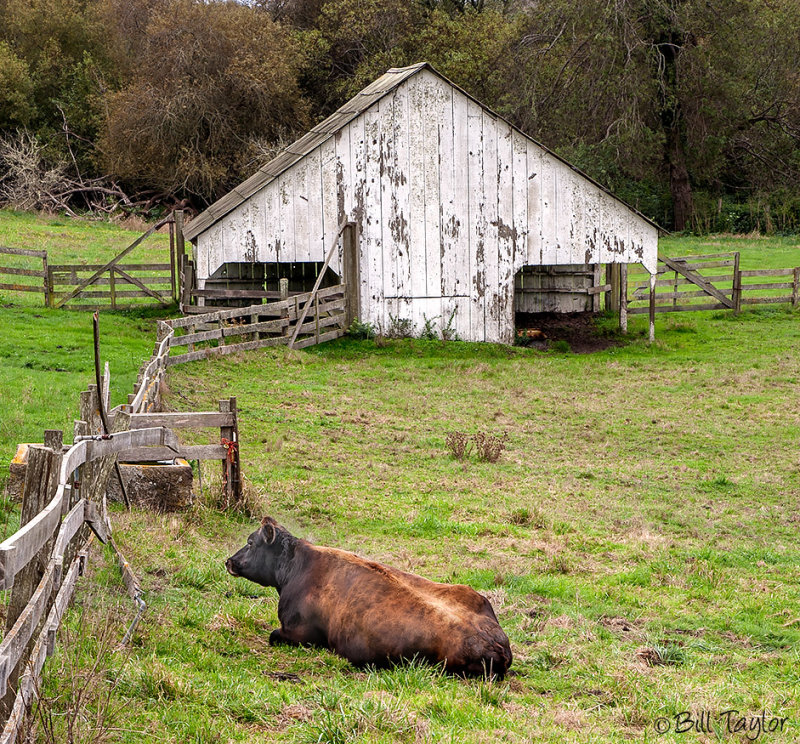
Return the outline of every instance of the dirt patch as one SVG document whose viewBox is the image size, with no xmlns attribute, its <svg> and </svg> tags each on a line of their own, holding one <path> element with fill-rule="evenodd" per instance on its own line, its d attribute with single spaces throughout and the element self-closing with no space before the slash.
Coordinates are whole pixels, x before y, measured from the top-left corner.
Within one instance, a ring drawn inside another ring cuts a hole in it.
<svg viewBox="0 0 800 744">
<path fill-rule="evenodd" d="M 569 350 L 574 353 L 589 353 L 623 345 L 620 339 L 612 335 L 605 334 L 599 330 L 595 322 L 597 316 L 593 313 L 585 312 L 583 313 L 517 313 L 515 318 L 516 326 L 516 343 L 533 348 L 544 350 L 557 348 L 565 343 L 569 345 Z"/>
</svg>

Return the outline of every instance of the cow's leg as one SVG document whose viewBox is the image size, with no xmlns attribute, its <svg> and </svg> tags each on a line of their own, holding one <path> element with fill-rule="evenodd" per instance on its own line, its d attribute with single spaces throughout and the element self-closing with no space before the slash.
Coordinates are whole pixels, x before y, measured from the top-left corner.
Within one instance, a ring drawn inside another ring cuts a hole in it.
<svg viewBox="0 0 800 744">
<path fill-rule="evenodd" d="M 327 646 L 319 634 L 311 629 L 304 626 L 299 626 L 288 628 L 283 626 L 272 631 L 269 638 L 269 645 L 304 645 Z"/>
</svg>

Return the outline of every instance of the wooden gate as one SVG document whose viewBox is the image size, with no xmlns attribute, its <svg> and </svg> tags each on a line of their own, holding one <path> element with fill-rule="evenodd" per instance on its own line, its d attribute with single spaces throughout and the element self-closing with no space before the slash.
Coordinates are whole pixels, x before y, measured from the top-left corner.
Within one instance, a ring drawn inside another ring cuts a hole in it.
<svg viewBox="0 0 800 744">
<path fill-rule="evenodd" d="M 737 313 L 743 305 L 790 303 L 796 306 L 800 303 L 800 267 L 789 268 L 740 270 L 740 252 L 697 255 L 670 258 L 662 256 L 659 260 L 653 303 L 654 313 L 706 310 L 730 309 Z M 628 314 L 648 313 L 650 309 L 650 289 L 649 274 L 629 276 Z"/>
<path fill-rule="evenodd" d="M 52 307 L 79 310 L 111 310 L 140 308 L 149 304 L 157 304 L 165 308 L 177 299 L 175 248 L 175 218 L 171 215 L 158 222 L 110 261 L 101 265 L 49 265 L 47 277 L 48 296 Z M 123 263 L 123 259 L 160 228 L 169 224 L 170 232 L 170 258 L 168 263 Z"/>
</svg>

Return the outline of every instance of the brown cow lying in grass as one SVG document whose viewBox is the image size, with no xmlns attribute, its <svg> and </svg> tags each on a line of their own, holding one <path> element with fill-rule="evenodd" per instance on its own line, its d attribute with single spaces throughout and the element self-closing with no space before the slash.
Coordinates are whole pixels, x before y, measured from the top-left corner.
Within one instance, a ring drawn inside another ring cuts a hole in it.
<svg viewBox="0 0 800 744">
<path fill-rule="evenodd" d="M 249 536 L 247 544 L 225 562 L 230 575 L 240 576 L 265 586 L 275 587 L 279 594 L 278 616 L 281 624 L 270 636 L 270 643 L 309 644 L 328 648 L 357 665 L 373 664 L 381 666 L 416 657 L 444 665 L 447 672 L 472 676 L 492 675 L 502 678 L 511 664 L 512 656 L 508 639 L 498 622 L 489 601 L 468 586 L 441 584 L 364 559 L 346 551 L 313 545 L 292 535 L 268 516 L 258 530 Z"/>
</svg>

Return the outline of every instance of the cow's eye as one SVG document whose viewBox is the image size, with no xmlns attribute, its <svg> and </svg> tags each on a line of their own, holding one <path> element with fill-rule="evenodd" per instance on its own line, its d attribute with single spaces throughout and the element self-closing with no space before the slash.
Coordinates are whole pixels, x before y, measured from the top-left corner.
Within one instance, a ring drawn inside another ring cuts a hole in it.
<svg viewBox="0 0 800 744">
<path fill-rule="evenodd" d="M 247 546 L 250 547 L 252 547 L 252 541 L 250 540 L 247 541 Z"/>
</svg>

